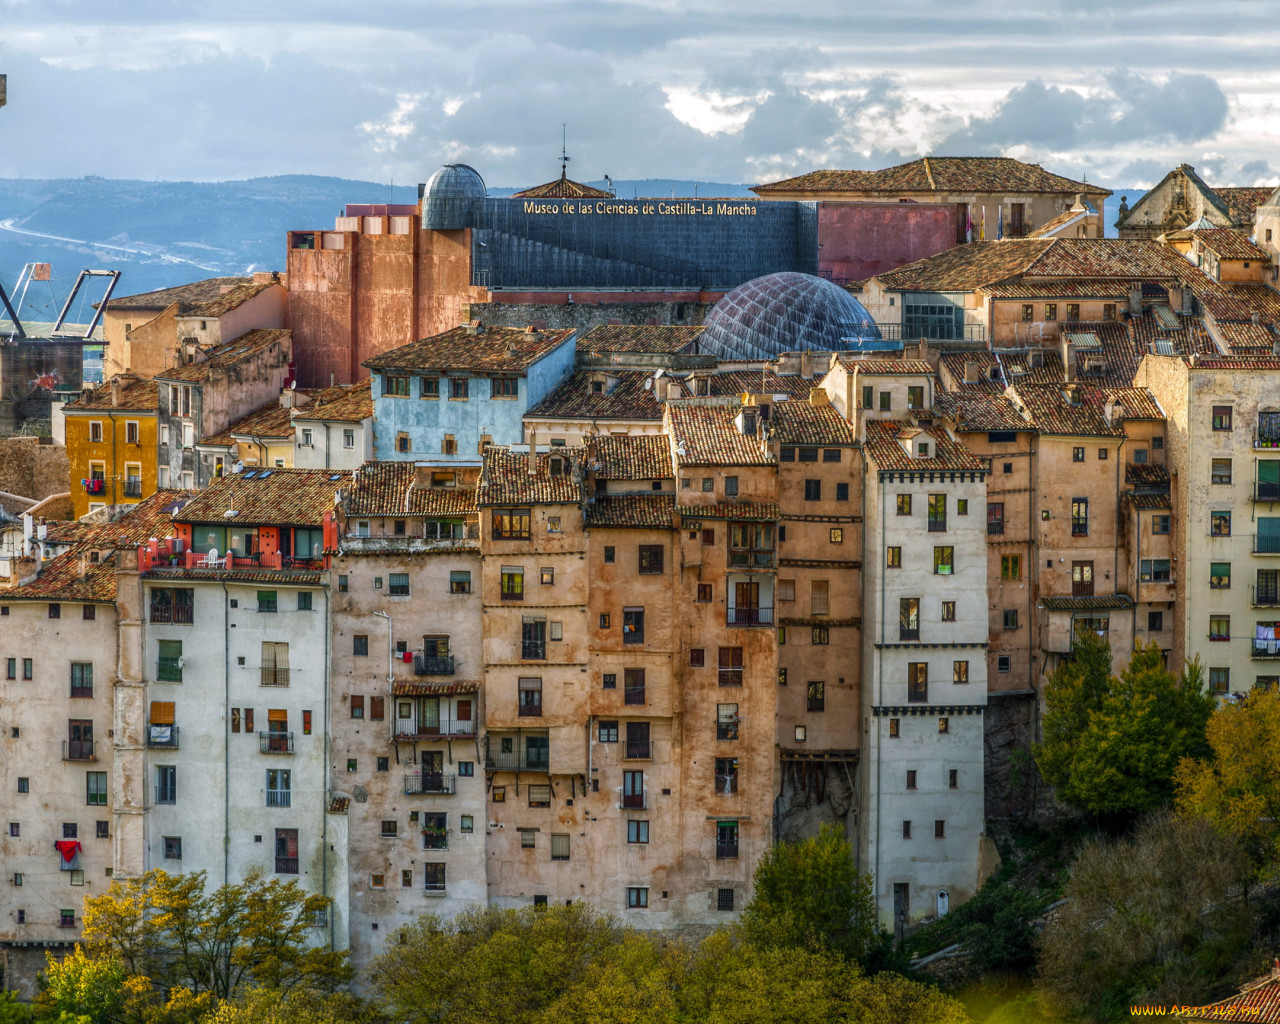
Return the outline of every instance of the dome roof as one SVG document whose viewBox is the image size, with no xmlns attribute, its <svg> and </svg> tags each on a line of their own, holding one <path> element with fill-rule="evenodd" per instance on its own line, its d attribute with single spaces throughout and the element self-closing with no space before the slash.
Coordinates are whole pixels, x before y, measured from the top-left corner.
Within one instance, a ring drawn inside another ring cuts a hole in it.
<svg viewBox="0 0 1280 1024">
<path fill-rule="evenodd" d="M 438 169 L 427 182 L 423 195 L 423 199 L 455 199 L 484 198 L 488 194 L 485 184 L 479 173 L 467 164 L 446 164 Z"/>
<path fill-rule="evenodd" d="M 843 289 L 824 278 L 793 272 L 782 272 L 756 278 L 736 287 L 719 300 L 705 321 L 705 328 L 698 340 L 698 350 L 722 360 L 772 360 L 782 353 L 808 350 L 838 351 L 856 347 L 860 339 L 879 337 L 874 322 L 860 302 Z"/>
</svg>

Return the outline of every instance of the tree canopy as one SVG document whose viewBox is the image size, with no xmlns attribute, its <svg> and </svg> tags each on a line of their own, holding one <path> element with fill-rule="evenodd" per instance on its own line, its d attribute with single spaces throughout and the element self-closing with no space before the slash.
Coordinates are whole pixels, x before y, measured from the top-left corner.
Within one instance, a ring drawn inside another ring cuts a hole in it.
<svg viewBox="0 0 1280 1024">
<path fill-rule="evenodd" d="M 1212 695 L 1202 692 L 1202 672 L 1194 661 L 1179 678 L 1165 668 L 1163 652 L 1153 644 L 1134 651 L 1131 660 L 1118 678 L 1110 674 L 1110 652 L 1105 640 L 1086 630 L 1078 639 L 1073 660 L 1064 663 L 1053 673 L 1045 692 L 1046 710 L 1043 722 L 1043 741 L 1035 747 L 1035 759 L 1043 777 L 1054 787 L 1061 801 L 1096 815 L 1140 814 L 1170 802 L 1174 791 L 1173 776 L 1181 759 L 1204 751 L 1206 725 L 1216 703 Z"/>
</svg>

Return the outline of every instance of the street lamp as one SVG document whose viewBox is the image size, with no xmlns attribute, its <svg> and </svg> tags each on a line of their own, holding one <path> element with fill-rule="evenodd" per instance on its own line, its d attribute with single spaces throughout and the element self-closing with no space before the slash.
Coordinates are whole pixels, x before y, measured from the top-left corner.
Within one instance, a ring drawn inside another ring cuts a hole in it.
<svg viewBox="0 0 1280 1024">
<path fill-rule="evenodd" d="M 898 914 L 899 935 L 898 942 L 900 950 L 904 942 L 905 934 L 905 927 L 907 916 L 905 908 L 900 908 Z"/>
</svg>

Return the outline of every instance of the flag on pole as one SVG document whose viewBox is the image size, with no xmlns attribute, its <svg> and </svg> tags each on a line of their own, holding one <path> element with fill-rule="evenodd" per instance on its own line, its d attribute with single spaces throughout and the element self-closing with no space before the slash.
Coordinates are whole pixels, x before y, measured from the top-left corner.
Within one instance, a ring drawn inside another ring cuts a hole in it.
<svg viewBox="0 0 1280 1024">
<path fill-rule="evenodd" d="M 966 242 L 973 242 L 973 224 L 971 212 L 971 204 L 966 204 Z"/>
<path fill-rule="evenodd" d="M 984 203 L 982 208 L 980 226 L 979 239 L 985 241 L 985 230 L 986 208 Z"/>
<path fill-rule="evenodd" d="M 998 210 L 997 236 L 997 240 L 1001 240 L 1003 237 L 1003 205 L 1001 205 Z"/>
</svg>

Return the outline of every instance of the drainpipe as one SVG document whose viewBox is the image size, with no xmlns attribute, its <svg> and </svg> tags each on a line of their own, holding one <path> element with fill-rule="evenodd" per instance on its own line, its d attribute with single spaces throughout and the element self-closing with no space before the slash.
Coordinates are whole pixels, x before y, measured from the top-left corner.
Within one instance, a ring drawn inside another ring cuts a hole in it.
<svg viewBox="0 0 1280 1024">
<path fill-rule="evenodd" d="M 229 746 L 230 727 L 224 718 L 224 835 L 223 839 L 224 855 L 224 885 L 229 882 L 229 820 L 230 756 Z M 229 645 L 229 593 L 224 579 L 221 583 L 224 596 L 224 708 L 229 708 L 229 666 L 230 662 Z"/>
<path fill-rule="evenodd" d="M 874 832 L 876 842 L 874 884 L 878 887 L 881 881 L 880 866 L 880 857 L 882 842 L 881 822 L 883 797 L 882 792 L 882 769 L 883 765 L 882 746 L 878 735 L 876 757 L 876 810 Z M 887 614 L 886 603 L 887 574 L 883 562 L 880 567 L 881 584 L 879 626 L 879 641 L 876 648 L 876 668 L 877 704 L 883 708 L 883 652 L 885 619 Z M 885 534 L 887 519 L 887 489 L 883 486 L 884 480 L 878 476 L 879 487 L 881 494 L 881 536 Z M 866 559 L 866 554 L 864 549 L 864 566 Z"/>
<path fill-rule="evenodd" d="M 111 471 L 112 493 L 112 506 L 118 504 L 117 483 L 117 462 L 116 447 L 117 443 L 116 432 L 116 423 L 113 412 L 108 409 L 107 414 L 112 424 L 111 435 Z"/>
<path fill-rule="evenodd" d="M 329 850 L 328 837 L 328 802 L 331 791 L 330 762 L 330 728 L 329 717 L 331 662 L 331 607 L 329 583 L 322 583 L 325 602 L 325 621 L 326 625 L 324 646 L 325 663 L 322 729 L 323 733 L 324 777 L 322 820 L 322 896 L 328 897 L 327 855 Z M 330 907 L 327 914 L 328 920 L 330 950 L 335 946 L 335 924 L 333 911 Z"/>
<path fill-rule="evenodd" d="M 330 424 L 326 422 L 323 424 L 325 433 L 325 456 L 324 469 L 330 469 Z"/>
</svg>

